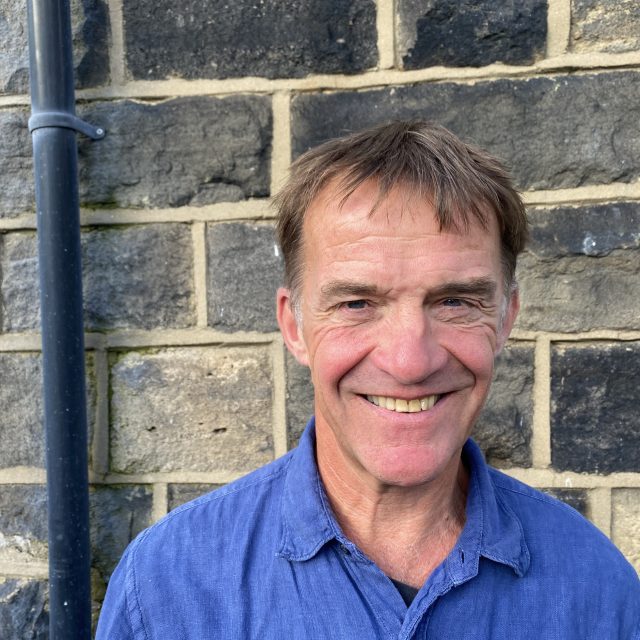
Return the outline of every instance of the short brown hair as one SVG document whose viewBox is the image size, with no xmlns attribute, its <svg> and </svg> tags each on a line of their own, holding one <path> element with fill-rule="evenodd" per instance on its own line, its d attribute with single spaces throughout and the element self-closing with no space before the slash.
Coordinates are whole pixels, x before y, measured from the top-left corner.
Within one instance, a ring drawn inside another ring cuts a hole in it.
<svg viewBox="0 0 640 640">
<path fill-rule="evenodd" d="M 279 213 L 277 232 L 285 263 L 285 284 L 296 293 L 301 275 L 302 230 L 307 210 L 312 202 L 329 182 L 336 181 L 343 203 L 364 181 L 375 180 L 379 188 L 377 204 L 381 202 L 395 185 L 403 186 L 419 197 L 428 200 L 435 210 L 441 229 L 467 229 L 472 215 L 486 228 L 488 215 L 495 214 L 499 227 L 506 285 L 513 283 L 517 256 L 523 249 L 528 236 L 527 219 L 522 199 L 514 187 L 506 169 L 497 159 L 477 147 L 463 142 L 444 127 L 422 120 L 392 122 L 329 141 L 306 152 L 292 164 L 288 181 L 273 200 Z"/>
</svg>

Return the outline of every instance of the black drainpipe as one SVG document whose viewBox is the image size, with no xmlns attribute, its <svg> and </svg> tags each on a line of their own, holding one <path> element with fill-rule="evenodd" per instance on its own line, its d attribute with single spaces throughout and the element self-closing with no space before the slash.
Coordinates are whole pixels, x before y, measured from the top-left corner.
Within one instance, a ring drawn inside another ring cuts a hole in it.
<svg viewBox="0 0 640 640">
<path fill-rule="evenodd" d="M 103 137 L 105 132 L 80 121 L 75 114 L 75 104 L 70 13 L 68 0 L 28 0 L 31 104 L 33 110 L 28 126 L 32 133 L 37 219 L 42 327 L 43 374 L 48 507 L 50 617 L 49 640 L 89 640 L 91 632 L 90 562 L 86 400 L 85 389 L 83 318 L 76 131 L 97 139 Z"/>
</svg>

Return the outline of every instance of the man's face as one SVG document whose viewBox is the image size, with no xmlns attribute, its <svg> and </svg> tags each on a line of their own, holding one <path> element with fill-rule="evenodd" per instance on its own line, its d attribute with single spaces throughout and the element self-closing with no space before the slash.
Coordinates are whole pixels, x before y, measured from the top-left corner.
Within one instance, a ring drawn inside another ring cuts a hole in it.
<svg viewBox="0 0 640 640">
<path fill-rule="evenodd" d="M 376 184 L 364 183 L 340 208 L 340 199 L 330 185 L 311 204 L 304 225 L 300 321 L 296 320 L 290 306 L 290 293 L 285 289 L 279 290 L 278 317 L 286 343 L 300 362 L 309 366 L 315 391 L 317 454 L 320 466 L 329 465 L 344 478 L 358 478 L 372 486 L 414 486 L 456 473 L 460 452 L 485 401 L 489 388 L 495 356 L 507 338 L 517 312 L 517 295 L 505 302 L 498 230 L 494 220 L 487 230 L 474 221 L 466 232 L 441 231 L 431 206 L 396 189 L 371 213 L 377 194 Z"/>
</svg>

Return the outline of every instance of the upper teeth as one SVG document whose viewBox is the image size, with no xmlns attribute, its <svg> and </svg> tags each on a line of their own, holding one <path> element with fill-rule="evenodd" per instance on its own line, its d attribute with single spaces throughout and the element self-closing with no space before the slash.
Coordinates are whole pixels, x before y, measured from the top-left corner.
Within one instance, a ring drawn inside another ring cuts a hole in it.
<svg viewBox="0 0 640 640">
<path fill-rule="evenodd" d="M 417 412 L 430 409 L 433 407 L 438 397 L 437 395 L 432 395 L 417 399 L 407 400 L 383 396 L 367 395 L 367 399 L 374 404 L 392 411 L 401 412 Z"/>
</svg>

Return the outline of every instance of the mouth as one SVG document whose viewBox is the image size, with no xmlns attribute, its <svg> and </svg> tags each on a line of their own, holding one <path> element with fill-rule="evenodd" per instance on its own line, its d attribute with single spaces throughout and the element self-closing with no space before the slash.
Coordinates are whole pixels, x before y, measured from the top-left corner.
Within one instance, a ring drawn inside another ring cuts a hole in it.
<svg viewBox="0 0 640 640">
<path fill-rule="evenodd" d="M 431 395 L 409 400 L 384 396 L 370 395 L 363 396 L 370 402 L 375 405 L 388 410 L 403 413 L 416 413 L 431 409 L 442 396 L 440 395 Z"/>
</svg>

